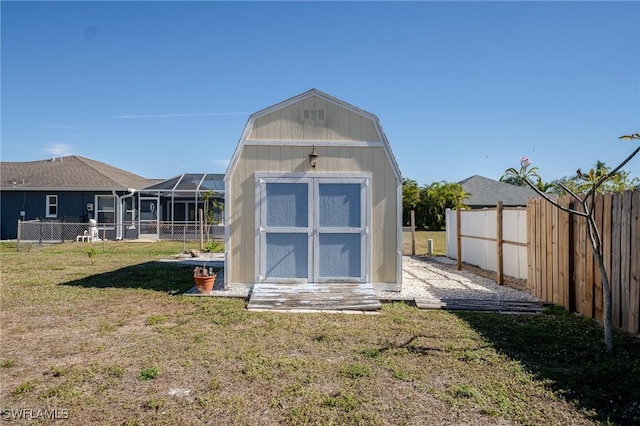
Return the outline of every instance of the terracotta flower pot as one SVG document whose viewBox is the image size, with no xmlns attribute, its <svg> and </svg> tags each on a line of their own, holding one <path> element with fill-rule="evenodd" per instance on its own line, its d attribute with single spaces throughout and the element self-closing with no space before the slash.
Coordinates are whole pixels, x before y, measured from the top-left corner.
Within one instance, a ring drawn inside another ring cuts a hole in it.
<svg viewBox="0 0 640 426">
<path fill-rule="evenodd" d="M 194 275 L 194 278 L 197 290 L 202 294 L 210 294 L 213 289 L 214 284 L 216 275 L 214 274 L 210 276 L 200 276 Z"/>
</svg>

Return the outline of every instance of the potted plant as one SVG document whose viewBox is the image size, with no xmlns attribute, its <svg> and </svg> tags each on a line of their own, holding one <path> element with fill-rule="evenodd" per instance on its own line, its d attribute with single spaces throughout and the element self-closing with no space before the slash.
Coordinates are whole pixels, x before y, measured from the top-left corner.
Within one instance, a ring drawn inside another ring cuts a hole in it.
<svg viewBox="0 0 640 426">
<path fill-rule="evenodd" d="M 194 279 L 196 286 L 197 290 L 202 294 L 210 294 L 213 289 L 214 284 L 216 277 L 216 275 L 212 267 L 208 268 L 204 265 L 201 267 L 196 267 L 194 270 Z"/>
</svg>

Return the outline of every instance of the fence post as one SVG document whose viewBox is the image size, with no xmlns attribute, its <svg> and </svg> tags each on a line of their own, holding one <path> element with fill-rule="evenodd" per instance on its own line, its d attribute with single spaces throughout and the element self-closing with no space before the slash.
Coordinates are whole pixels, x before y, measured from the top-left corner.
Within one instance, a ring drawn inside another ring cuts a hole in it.
<svg viewBox="0 0 640 426">
<path fill-rule="evenodd" d="M 459 204 L 456 209 L 456 228 L 457 248 L 457 269 L 462 271 L 462 261 L 461 256 L 462 258 L 461 235 L 461 210 Z"/>
<path fill-rule="evenodd" d="M 503 202 L 498 200 L 496 207 L 496 233 L 497 259 L 497 263 L 496 267 L 497 271 L 497 278 L 498 284 L 502 285 L 504 284 L 503 265 Z"/>
<path fill-rule="evenodd" d="M 21 237 L 21 228 L 22 228 L 20 219 L 18 219 L 17 234 L 17 238 L 16 251 L 19 252 Z"/>
<path fill-rule="evenodd" d="M 410 213 L 411 236 L 412 242 L 412 255 L 415 256 L 416 254 L 416 246 L 415 225 L 415 210 L 411 210 Z"/>
<path fill-rule="evenodd" d="M 203 216 L 203 209 L 199 209 L 199 219 L 200 239 L 200 250 L 204 249 L 204 235 Z"/>
</svg>

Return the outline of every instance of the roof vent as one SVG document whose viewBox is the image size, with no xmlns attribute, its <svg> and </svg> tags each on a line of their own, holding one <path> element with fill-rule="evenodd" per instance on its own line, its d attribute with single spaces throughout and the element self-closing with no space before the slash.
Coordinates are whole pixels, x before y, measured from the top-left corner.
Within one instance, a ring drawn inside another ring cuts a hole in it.
<svg viewBox="0 0 640 426">
<path fill-rule="evenodd" d="M 325 110 L 317 109 L 313 109 L 307 110 L 303 110 L 303 121 L 325 121 Z"/>
</svg>

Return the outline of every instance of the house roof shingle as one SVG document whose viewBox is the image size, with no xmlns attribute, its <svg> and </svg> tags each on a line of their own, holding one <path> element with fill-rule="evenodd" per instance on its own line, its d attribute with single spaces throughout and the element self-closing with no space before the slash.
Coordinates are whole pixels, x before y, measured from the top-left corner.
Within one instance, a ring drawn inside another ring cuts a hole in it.
<svg viewBox="0 0 640 426">
<path fill-rule="evenodd" d="M 517 186 L 476 175 L 474 175 L 459 182 L 464 192 L 471 195 L 463 202 L 470 207 L 495 207 L 498 201 L 502 201 L 504 206 L 525 206 L 529 198 L 538 196 L 533 190 L 527 187 Z"/>
<path fill-rule="evenodd" d="M 3 190 L 18 189 L 48 189 L 71 190 L 81 189 L 86 190 L 126 190 L 130 188 L 139 189 L 146 187 L 158 181 L 140 176 L 95 160 L 73 155 L 54 159 L 26 162 L 0 162 L 0 186 Z"/>
</svg>

